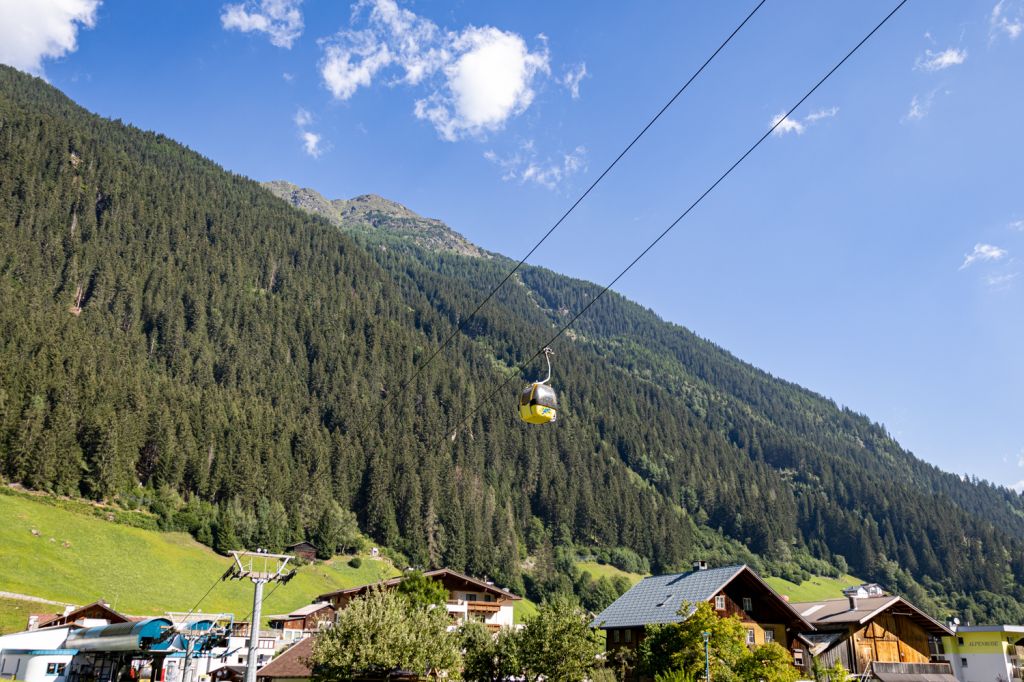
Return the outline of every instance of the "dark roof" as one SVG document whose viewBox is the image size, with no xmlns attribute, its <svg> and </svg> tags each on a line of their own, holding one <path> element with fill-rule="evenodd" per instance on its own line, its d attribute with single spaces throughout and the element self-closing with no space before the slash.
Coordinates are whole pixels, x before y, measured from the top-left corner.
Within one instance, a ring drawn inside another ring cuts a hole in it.
<svg viewBox="0 0 1024 682">
<path fill-rule="evenodd" d="M 292 549 L 305 546 L 315 550 L 317 548 L 313 544 L 307 541 L 301 541 L 287 546 L 286 549 Z"/>
<path fill-rule="evenodd" d="M 256 676 L 260 678 L 311 678 L 311 669 L 306 660 L 312 655 L 314 637 L 307 637 L 296 643 L 275 658 L 265 666 L 257 671 Z"/>
<path fill-rule="evenodd" d="M 795 610 L 751 569 L 745 565 L 735 565 L 718 568 L 699 570 L 688 573 L 651 576 L 636 584 L 594 619 L 592 626 L 604 629 L 638 627 L 647 625 L 680 622 L 685 618 L 678 613 L 683 603 L 695 604 L 708 601 L 740 575 L 746 573 L 757 580 L 765 590 L 776 598 L 780 607 L 790 612 L 794 620 L 802 622 L 809 629 L 813 629 Z"/>
<path fill-rule="evenodd" d="M 827 629 L 831 626 L 863 625 L 885 611 L 892 610 L 896 613 L 906 615 L 910 617 L 932 634 L 949 635 L 953 634 L 947 627 L 929 616 L 911 603 L 898 596 L 883 596 L 885 597 L 862 598 L 855 600 L 855 606 L 851 607 L 850 600 L 845 598 L 808 602 L 793 603 L 792 606 L 818 629 Z"/>
<path fill-rule="evenodd" d="M 507 590 L 447 568 L 423 572 L 424 576 L 444 581 L 445 578 L 454 578 L 469 583 L 479 590 L 491 592 L 505 599 L 518 600 L 522 598 Z M 394 587 L 407 577 L 403 575 L 388 580 L 322 594 L 317 597 L 317 601 L 329 600 L 333 597 L 347 595 L 354 596 L 362 593 L 374 586 L 385 587 Z"/>
<path fill-rule="evenodd" d="M 76 622 L 80 618 L 89 610 L 97 609 L 104 612 L 108 621 L 113 624 L 138 620 L 120 613 L 111 608 L 104 600 L 99 600 L 92 603 L 72 609 L 66 613 L 56 614 L 31 614 L 43 616 L 48 615 L 53 616 L 44 620 L 42 616 L 37 623 L 37 628 L 58 626 Z"/>
</svg>

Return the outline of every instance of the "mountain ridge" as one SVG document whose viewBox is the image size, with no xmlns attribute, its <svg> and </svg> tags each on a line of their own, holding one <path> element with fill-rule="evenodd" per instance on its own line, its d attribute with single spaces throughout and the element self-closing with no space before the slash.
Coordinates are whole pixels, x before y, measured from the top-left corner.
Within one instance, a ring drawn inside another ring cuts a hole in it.
<svg viewBox="0 0 1024 682">
<path fill-rule="evenodd" d="M 451 252 L 467 256 L 486 257 L 487 253 L 439 220 L 423 217 L 399 203 L 374 194 L 359 195 L 351 199 L 328 199 L 314 189 L 300 187 L 287 181 L 276 180 L 260 183 L 268 190 L 297 208 L 325 218 L 337 226 L 352 229 L 375 230 L 391 234 L 401 239 L 407 239 L 424 248 Z"/>
</svg>

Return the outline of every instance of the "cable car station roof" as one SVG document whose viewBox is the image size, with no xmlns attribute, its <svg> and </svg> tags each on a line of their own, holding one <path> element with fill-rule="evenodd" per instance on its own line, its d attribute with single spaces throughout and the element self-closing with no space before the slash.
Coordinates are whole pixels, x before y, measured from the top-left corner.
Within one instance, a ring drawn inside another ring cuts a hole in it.
<svg viewBox="0 0 1024 682">
<path fill-rule="evenodd" d="M 150 618 L 137 622 L 120 623 L 83 629 L 69 633 L 66 642 L 67 648 L 85 652 L 135 652 L 152 651 L 171 652 L 177 650 L 177 637 L 173 630 L 172 622 L 165 618 Z"/>
</svg>

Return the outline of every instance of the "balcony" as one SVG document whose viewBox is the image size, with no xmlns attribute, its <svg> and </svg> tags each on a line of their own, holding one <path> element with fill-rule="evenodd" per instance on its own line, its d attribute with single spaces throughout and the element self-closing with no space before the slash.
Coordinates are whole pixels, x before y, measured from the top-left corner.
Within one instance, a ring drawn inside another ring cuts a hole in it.
<svg viewBox="0 0 1024 682">
<path fill-rule="evenodd" d="M 466 601 L 467 610 L 471 612 L 496 613 L 500 611 L 501 607 L 501 604 L 497 602 L 477 601 Z"/>
</svg>

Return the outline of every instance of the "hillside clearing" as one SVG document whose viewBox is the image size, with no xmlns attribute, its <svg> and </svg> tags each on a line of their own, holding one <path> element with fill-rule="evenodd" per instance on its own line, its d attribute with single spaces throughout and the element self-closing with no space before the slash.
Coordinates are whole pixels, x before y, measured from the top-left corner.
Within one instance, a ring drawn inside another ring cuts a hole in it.
<svg viewBox="0 0 1024 682">
<path fill-rule="evenodd" d="M 251 611 L 252 586 L 246 582 L 217 582 L 231 562 L 183 533 L 164 533 L 125 526 L 51 506 L 39 501 L 8 495 L 0 495 L 0 517 L 7 521 L 0 526 L 0 562 L 6 568 L 0 578 L 0 589 L 83 605 L 104 598 L 115 610 L 134 615 L 155 615 L 170 611 L 188 611 L 214 583 L 218 583 L 197 610 L 208 612 L 232 612 L 241 620 Z M 331 561 L 302 566 L 294 580 L 281 587 L 268 589 L 263 614 L 285 613 L 306 604 L 324 592 L 370 583 L 399 574 L 390 563 L 365 556 L 357 570 L 347 564 L 348 557 L 337 557 Z M 9 605 L 4 601 L 2 607 L 5 614 L 18 609 L 27 601 Z M 50 607 L 38 603 L 32 610 L 46 612 Z"/>
</svg>

